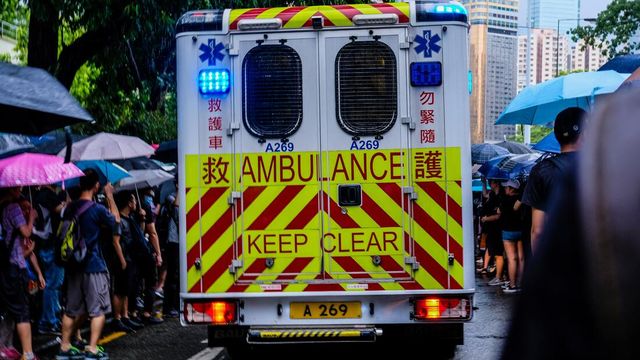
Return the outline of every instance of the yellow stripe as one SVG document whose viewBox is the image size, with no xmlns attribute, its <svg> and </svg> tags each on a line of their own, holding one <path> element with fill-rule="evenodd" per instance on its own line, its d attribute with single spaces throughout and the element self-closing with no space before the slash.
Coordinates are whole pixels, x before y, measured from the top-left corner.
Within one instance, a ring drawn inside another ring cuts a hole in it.
<svg viewBox="0 0 640 360">
<path fill-rule="evenodd" d="M 358 4 L 356 5 L 351 5 L 351 6 L 359 11 L 364 14 L 370 15 L 371 14 L 378 14 L 382 13 L 380 10 L 368 4 Z"/>
<path fill-rule="evenodd" d="M 353 25 L 352 21 L 344 14 L 338 10 L 330 6 L 322 6 L 320 12 L 336 26 L 349 26 Z"/>
<path fill-rule="evenodd" d="M 203 273 L 203 272 L 196 270 L 195 266 L 188 269 L 187 278 L 187 289 L 191 289 L 195 284 L 199 282 Z"/>
<path fill-rule="evenodd" d="M 126 335 L 126 333 L 124 332 L 116 332 L 109 334 L 109 335 L 102 338 L 98 341 L 98 345 L 103 345 L 115 340 Z"/>
<path fill-rule="evenodd" d="M 268 230 L 279 230 L 284 229 L 303 208 L 312 200 L 314 196 L 318 194 L 319 186 L 315 185 L 310 185 L 304 187 L 273 221 L 267 227 Z M 314 229 L 319 228 L 320 223 L 316 222 L 314 228 L 310 225 L 314 223 L 307 224 L 307 228 Z"/>
<path fill-rule="evenodd" d="M 443 287 L 428 271 L 427 269 L 423 267 L 426 264 L 421 264 L 420 269 L 414 273 L 414 279 L 422 288 L 427 289 L 442 289 Z"/>
<path fill-rule="evenodd" d="M 235 9 L 231 10 L 230 15 L 229 22 L 230 24 L 237 20 L 240 16 L 249 11 L 253 9 L 249 8 L 247 9 Z"/>
<path fill-rule="evenodd" d="M 387 4 L 392 6 L 399 10 L 400 11 L 405 15 L 408 17 L 410 16 L 410 7 L 408 2 L 399 2 L 397 3 L 387 3 Z"/>
<path fill-rule="evenodd" d="M 260 14 L 255 18 L 259 19 L 269 19 L 274 18 L 283 11 L 287 9 L 287 7 L 277 7 L 275 8 L 270 8 L 266 10 Z"/>
<path fill-rule="evenodd" d="M 244 230 L 246 230 L 257 218 L 261 216 L 265 208 L 274 201 L 277 196 L 284 190 L 285 186 L 267 186 L 253 202 L 248 208 L 244 208 L 241 216 L 238 220 L 237 224 L 242 224 Z"/>
<path fill-rule="evenodd" d="M 315 14 L 317 10 L 317 6 L 312 6 L 303 9 L 290 18 L 284 25 L 283 23 L 283 28 L 300 28 Z"/>
<path fill-rule="evenodd" d="M 197 223 L 190 230 L 187 234 L 187 252 L 191 250 L 191 248 L 199 242 L 201 237 L 224 215 L 230 207 L 228 200 L 231 190 L 227 189 L 221 197 L 202 215 Z"/>
</svg>

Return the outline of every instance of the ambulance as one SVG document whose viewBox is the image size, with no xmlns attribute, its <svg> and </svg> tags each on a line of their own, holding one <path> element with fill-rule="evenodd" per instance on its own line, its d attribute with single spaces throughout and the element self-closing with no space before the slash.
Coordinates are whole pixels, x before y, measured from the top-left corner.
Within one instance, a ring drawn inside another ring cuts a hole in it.
<svg viewBox="0 0 640 360">
<path fill-rule="evenodd" d="M 286 343 L 387 342 L 462 343 L 464 323 L 472 318 L 474 287 L 474 249 L 472 221 L 467 11 L 455 1 L 413 1 L 407 2 L 190 11 L 179 19 L 176 29 L 180 228 L 181 324 L 207 324 L 209 345 L 233 348 L 269 346 Z"/>
</svg>

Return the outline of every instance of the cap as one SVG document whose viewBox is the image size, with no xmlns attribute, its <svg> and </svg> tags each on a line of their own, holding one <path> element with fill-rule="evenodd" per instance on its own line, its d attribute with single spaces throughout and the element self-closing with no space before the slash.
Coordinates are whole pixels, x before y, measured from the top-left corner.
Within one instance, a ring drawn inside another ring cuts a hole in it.
<svg viewBox="0 0 640 360">
<path fill-rule="evenodd" d="M 515 189 L 519 189 L 520 185 L 520 182 L 517 180 L 509 180 L 507 181 L 502 183 L 501 185 L 505 187 L 510 187 Z"/>
<path fill-rule="evenodd" d="M 554 128 L 554 133 L 556 138 L 561 145 L 573 143 L 577 140 L 582 131 L 583 125 L 583 120 L 587 112 L 581 108 L 575 107 L 570 107 L 560 112 L 555 119 Z"/>
</svg>

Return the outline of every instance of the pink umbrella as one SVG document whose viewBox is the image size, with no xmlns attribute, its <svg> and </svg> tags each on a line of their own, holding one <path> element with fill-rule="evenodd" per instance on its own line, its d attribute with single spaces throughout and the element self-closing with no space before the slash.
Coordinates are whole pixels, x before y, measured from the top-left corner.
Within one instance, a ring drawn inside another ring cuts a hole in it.
<svg viewBox="0 0 640 360">
<path fill-rule="evenodd" d="M 72 163 L 64 163 L 64 159 L 59 156 L 29 153 L 23 153 L 23 154 L 0 160 L 0 187 L 26 186 L 51 184 L 59 182 L 63 180 L 79 177 L 85 175 L 82 171 Z"/>
</svg>

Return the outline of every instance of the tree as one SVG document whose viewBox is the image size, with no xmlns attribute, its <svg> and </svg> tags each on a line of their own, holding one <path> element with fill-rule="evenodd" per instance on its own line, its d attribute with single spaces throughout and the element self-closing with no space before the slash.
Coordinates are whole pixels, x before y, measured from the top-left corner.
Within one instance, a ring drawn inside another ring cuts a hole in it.
<svg viewBox="0 0 640 360">
<path fill-rule="evenodd" d="M 631 39 L 638 31 L 640 27 L 640 1 L 634 0 L 613 0 L 604 11 L 598 14 L 595 27 L 591 26 L 579 27 L 571 31 L 574 41 L 580 39 L 584 41 L 584 47 L 592 46 L 599 48 L 603 55 L 613 58 L 618 55 L 627 54 L 635 50 L 640 49 L 640 43 L 634 42 Z"/>
<path fill-rule="evenodd" d="M 531 126 L 531 143 L 533 144 L 537 143 L 554 130 L 552 128 L 544 126 Z M 515 135 L 508 137 L 508 140 L 522 143 L 524 140 L 524 126 L 518 124 L 517 130 Z"/>
</svg>

